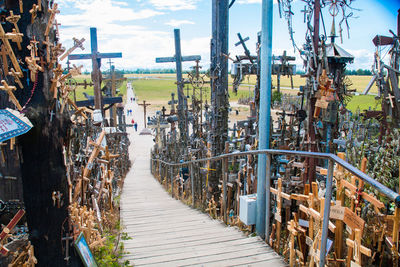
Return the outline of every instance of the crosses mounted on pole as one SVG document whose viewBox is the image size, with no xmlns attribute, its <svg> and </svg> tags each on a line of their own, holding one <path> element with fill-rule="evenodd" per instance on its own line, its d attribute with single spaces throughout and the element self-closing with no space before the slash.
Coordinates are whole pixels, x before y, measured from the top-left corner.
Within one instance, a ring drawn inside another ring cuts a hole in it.
<svg viewBox="0 0 400 267">
<path fill-rule="evenodd" d="M 180 134 L 184 147 L 186 147 L 189 133 L 188 128 L 188 117 L 187 102 L 183 91 L 184 83 L 182 76 L 182 62 L 189 61 L 196 61 L 201 60 L 201 56 L 195 55 L 197 56 L 182 56 L 181 52 L 180 33 L 180 29 L 174 29 L 175 47 L 175 56 L 173 57 L 156 58 L 156 63 L 176 62 L 177 83 L 178 101 L 178 114 Z"/>
<path fill-rule="evenodd" d="M 69 55 L 67 60 L 77 60 L 92 59 L 92 80 L 94 85 L 95 105 L 95 109 L 101 110 L 104 117 L 104 111 L 102 106 L 101 83 L 101 73 L 100 69 L 101 65 L 101 59 L 106 58 L 122 58 L 122 53 L 98 53 L 97 32 L 97 28 L 90 28 L 91 42 L 91 54 L 83 54 Z"/>
</svg>

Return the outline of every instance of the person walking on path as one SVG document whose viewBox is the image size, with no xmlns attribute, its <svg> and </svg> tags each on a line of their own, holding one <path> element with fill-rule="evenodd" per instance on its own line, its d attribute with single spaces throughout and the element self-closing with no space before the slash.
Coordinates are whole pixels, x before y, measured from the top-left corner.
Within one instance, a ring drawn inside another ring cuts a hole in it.
<svg viewBox="0 0 400 267">
<path fill-rule="evenodd" d="M 134 124 L 135 131 L 137 132 L 137 129 L 138 125 L 136 121 Z"/>
</svg>

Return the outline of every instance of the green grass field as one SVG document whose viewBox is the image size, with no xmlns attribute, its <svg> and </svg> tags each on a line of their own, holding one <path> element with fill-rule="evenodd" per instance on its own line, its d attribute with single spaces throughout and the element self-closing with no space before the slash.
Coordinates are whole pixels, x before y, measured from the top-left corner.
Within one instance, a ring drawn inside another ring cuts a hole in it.
<svg viewBox="0 0 400 267">
<path fill-rule="evenodd" d="M 145 74 L 141 75 L 133 74 L 125 75 L 132 84 L 134 88 L 137 97 L 140 101 L 144 100 L 154 103 L 154 107 L 160 107 L 163 105 L 167 105 L 167 101 L 170 100 L 172 91 L 176 93 L 175 74 Z M 373 96 L 369 95 L 368 96 L 361 95 L 357 96 L 354 96 L 348 105 L 348 109 L 355 111 L 359 108 L 360 110 L 364 110 L 370 107 L 373 109 L 380 108 Z M 252 86 L 246 86 L 246 84 L 254 85 L 256 82 L 256 76 L 250 76 L 243 79 L 243 84 L 239 89 L 237 94 L 233 93 L 230 85 L 230 101 L 236 102 L 241 97 L 247 97 L 252 94 Z M 370 76 L 348 76 L 352 83 L 351 88 L 355 89 L 359 92 L 362 92 L 367 85 L 371 78 Z M 84 91 L 89 95 L 93 95 L 93 87 L 88 87 L 85 90 L 82 86 L 78 86 L 76 93 L 77 101 L 86 99 L 83 94 Z M 298 75 L 293 77 L 294 88 L 305 84 L 305 78 L 302 78 Z M 281 87 L 290 87 L 290 79 L 286 77 L 281 77 Z M 82 75 L 74 78 L 78 83 L 82 83 L 85 79 L 89 81 L 91 76 L 87 75 Z M 204 88 L 203 95 L 204 99 L 210 99 L 210 88 L 206 85 Z M 126 92 L 126 82 L 123 82 L 119 88 L 121 94 L 125 96 Z M 281 90 L 285 93 L 297 93 L 297 90 Z M 373 86 L 370 91 L 372 93 L 377 93 L 377 87 Z M 135 77 L 152 77 L 149 79 L 131 79 Z M 276 86 L 276 78 L 274 75 L 273 80 L 273 86 Z M 232 78 L 229 76 L 229 82 L 232 83 Z M 187 88 L 185 87 L 185 95 L 187 92 Z"/>
</svg>

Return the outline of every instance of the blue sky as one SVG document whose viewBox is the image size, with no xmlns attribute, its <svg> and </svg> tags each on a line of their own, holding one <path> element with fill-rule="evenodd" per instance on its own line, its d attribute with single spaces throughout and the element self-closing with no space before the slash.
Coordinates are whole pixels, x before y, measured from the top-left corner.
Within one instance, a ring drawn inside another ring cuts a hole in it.
<svg viewBox="0 0 400 267">
<path fill-rule="evenodd" d="M 86 53 L 90 52 L 89 27 L 98 27 L 99 52 L 123 52 L 123 59 L 113 59 L 116 68 L 125 69 L 166 67 L 173 67 L 173 64 L 155 64 L 155 57 L 166 56 L 173 56 L 174 52 L 173 33 L 174 28 L 181 28 L 182 50 L 183 55 L 191 55 L 198 54 L 202 56 L 202 64 L 206 69 L 209 64 L 209 47 L 211 32 L 211 0 L 59 0 L 61 14 L 56 18 L 61 25 L 61 41 L 66 48 L 71 46 L 73 37 L 86 39 L 85 50 L 78 53 Z M 337 40 L 338 44 L 356 57 L 355 63 L 349 67 L 355 69 L 361 68 L 370 69 L 375 49 L 371 40 L 376 34 L 389 35 L 389 28 L 396 32 L 397 16 L 397 11 L 400 7 L 400 0 L 355 0 L 351 6 L 361 11 L 353 11 L 355 18 L 349 19 L 350 29 L 350 39 L 347 39 L 346 28 L 343 33 L 343 45 Z M 261 26 L 261 0 L 237 0 L 230 10 L 230 49 L 231 55 L 242 54 L 242 48 L 233 46 L 237 41 L 237 32 L 241 33 L 243 37 L 249 36 L 248 48 L 255 53 L 256 36 Z M 287 50 L 289 54 L 296 55 L 298 59 L 296 63 L 301 64 L 299 57 L 295 53 L 289 38 L 286 20 L 279 18 L 278 7 L 275 3 L 274 15 L 273 53 L 277 55 Z M 304 8 L 304 3 L 299 0 L 293 2 L 295 40 L 299 46 L 303 43 L 305 26 L 303 22 L 303 14 L 299 11 Z M 324 15 L 327 33 L 331 30 L 332 19 L 325 10 Z M 104 60 L 102 69 L 106 69 L 107 64 Z M 89 64 L 82 61 L 86 69 Z M 192 64 L 186 63 L 184 67 L 187 68 Z"/>
</svg>

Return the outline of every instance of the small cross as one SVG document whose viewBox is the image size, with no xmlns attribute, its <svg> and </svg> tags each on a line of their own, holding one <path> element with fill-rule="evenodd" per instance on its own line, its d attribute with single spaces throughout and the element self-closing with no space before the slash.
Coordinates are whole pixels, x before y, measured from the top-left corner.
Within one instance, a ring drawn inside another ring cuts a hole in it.
<svg viewBox="0 0 400 267">
<path fill-rule="evenodd" d="M 362 237 L 362 233 L 360 229 L 356 229 L 354 230 L 355 234 L 355 239 L 354 241 L 350 239 L 346 239 L 346 245 L 352 248 L 353 248 L 353 252 L 352 259 L 354 259 L 354 263 L 359 264 L 357 265 L 362 266 L 362 254 L 367 255 L 365 256 L 371 257 L 372 253 L 370 249 L 366 247 L 361 245 Z"/>
<path fill-rule="evenodd" d="M 32 9 L 28 12 L 31 13 L 31 24 L 33 24 L 35 19 L 36 19 L 38 10 L 39 9 L 38 5 L 34 4 L 33 3 Z"/>
<path fill-rule="evenodd" d="M 55 3 L 52 8 L 48 10 L 51 14 L 47 25 L 46 30 L 44 35 L 47 36 L 48 36 L 50 29 L 53 25 L 53 23 L 55 19 L 55 15 L 61 12 L 57 9 L 59 4 Z"/>
<path fill-rule="evenodd" d="M 22 83 L 21 82 L 20 77 L 19 79 L 20 73 L 18 73 L 13 69 L 15 68 L 11 68 L 11 72 L 8 72 L 8 76 L 9 75 L 13 76 L 15 81 L 20 87 L 22 89 L 24 88 Z"/>
<path fill-rule="evenodd" d="M 394 108 L 394 104 L 393 99 L 395 99 L 395 97 L 389 93 L 387 97 L 386 98 L 386 99 L 390 99 L 389 100 L 392 108 Z"/>
<path fill-rule="evenodd" d="M 17 24 L 21 17 L 20 15 L 14 15 L 13 11 L 11 9 L 10 13 L 10 16 L 6 18 L 7 21 L 13 24 L 15 28 L 18 33 L 20 32 L 19 28 Z"/>
<path fill-rule="evenodd" d="M 304 6 L 304 9 L 300 11 L 303 13 L 304 13 L 304 24 L 306 21 L 308 11 L 307 6 Z"/>
<path fill-rule="evenodd" d="M 10 39 L 17 44 L 18 50 L 22 50 L 22 46 L 21 45 L 23 34 L 16 31 L 18 30 L 14 29 L 13 28 L 12 33 L 8 33 L 7 32 L 6 37 Z"/>
<path fill-rule="evenodd" d="M 9 96 L 10 99 L 18 109 L 20 111 L 22 111 L 23 108 L 21 106 L 19 102 L 15 96 L 13 92 L 17 88 L 14 86 L 9 86 L 5 80 L 2 80 L 1 82 L 3 86 L 0 86 L 0 90 L 6 91 Z"/>
<path fill-rule="evenodd" d="M 7 57 L 8 53 L 6 49 L 5 45 L 2 45 L 0 52 L 1 57 L 2 55 L 2 60 L 4 73 L 8 73 L 9 71 L 8 66 L 8 62 Z"/>
<path fill-rule="evenodd" d="M 46 41 L 42 41 L 44 42 L 42 43 L 46 45 L 46 57 L 47 63 L 50 63 L 51 59 L 51 48 L 55 46 L 54 45 L 49 39 L 49 36 L 46 36 Z"/>
<path fill-rule="evenodd" d="M 53 116 L 56 114 L 52 111 L 54 110 L 51 110 L 50 115 L 50 122 L 52 122 Z"/>
</svg>

